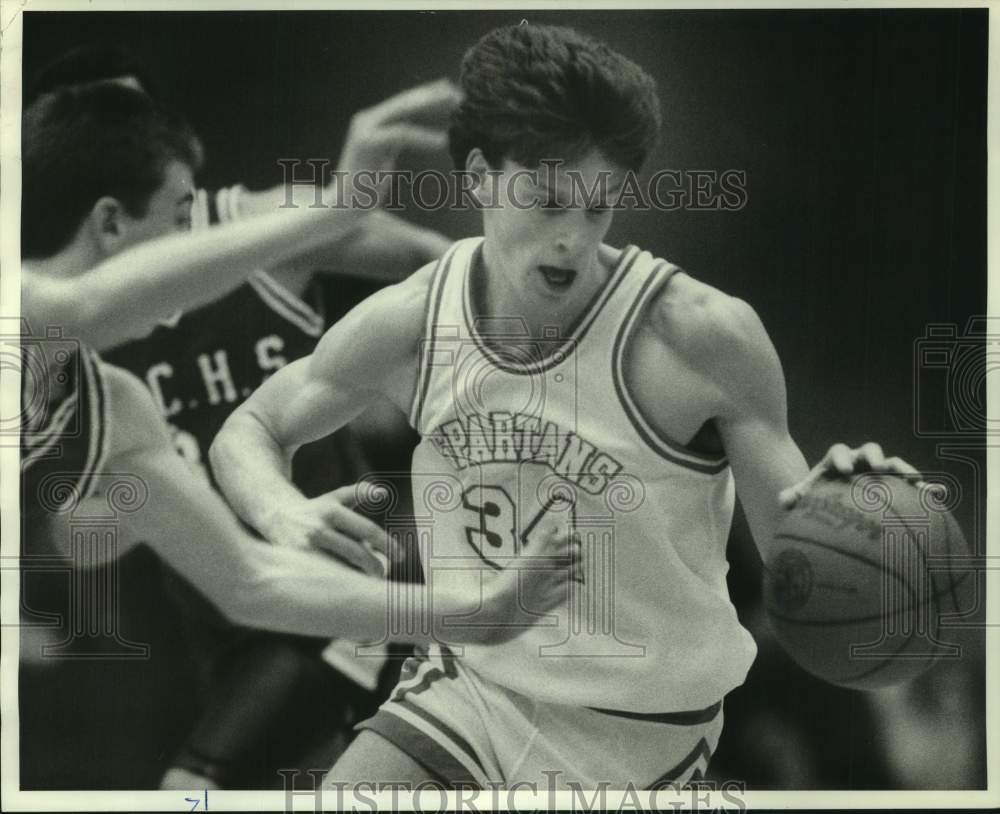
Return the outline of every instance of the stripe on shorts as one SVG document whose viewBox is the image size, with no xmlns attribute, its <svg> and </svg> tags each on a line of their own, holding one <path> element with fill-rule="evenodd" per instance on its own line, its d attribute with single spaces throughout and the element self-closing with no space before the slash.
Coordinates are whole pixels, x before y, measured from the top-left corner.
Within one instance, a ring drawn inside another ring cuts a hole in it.
<svg viewBox="0 0 1000 814">
<path fill-rule="evenodd" d="M 403 666 L 402 675 L 390 697 L 394 701 L 402 700 L 407 694 L 418 694 L 424 692 L 434 681 L 444 678 L 453 679 L 458 675 L 454 665 L 454 655 L 443 646 L 441 655 L 417 651 L 417 655 L 407 659 Z"/>
<path fill-rule="evenodd" d="M 407 701 L 390 701 L 385 704 L 374 717 L 358 725 L 358 730 L 369 729 L 384 737 L 408 755 L 438 779 L 447 784 L 475 785 L 483 788 L 487 787 L 488 779 L 468 743 L 449 727 L 426 711 L 419 708 Z"/>
</svg>

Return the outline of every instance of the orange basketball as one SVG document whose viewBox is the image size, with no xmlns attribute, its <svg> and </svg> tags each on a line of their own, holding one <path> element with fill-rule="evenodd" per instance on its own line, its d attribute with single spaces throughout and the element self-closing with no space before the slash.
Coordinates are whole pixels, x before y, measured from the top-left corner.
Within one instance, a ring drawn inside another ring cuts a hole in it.
<svg viewBox="0 0 1000 814">
<path fill-rule="evenodd" d="M 801 667 L 832 684 L 859 689 L 874 689 L 904 682 L 927 670 L 937 659 L 957 652 L 943 624 L 970 610 L 971 571 L 966 569 L 970 553 L 963 533 L 935 490 L 917 487 L 899 476 L 868 473 L 847 478 L 827 477 L 816 483 L 785 516 L 776 532 L 764 571 L 764 596 L 768 619 L 782 646 Z"/>
</svg>

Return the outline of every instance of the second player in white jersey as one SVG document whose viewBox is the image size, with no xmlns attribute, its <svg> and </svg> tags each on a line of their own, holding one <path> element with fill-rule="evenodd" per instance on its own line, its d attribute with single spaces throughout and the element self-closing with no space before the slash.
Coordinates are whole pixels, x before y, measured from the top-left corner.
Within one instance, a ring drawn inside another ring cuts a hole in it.
<svg viewBox="0 0 1000 814">
<path fill-rule="evenodd" d="M 423 438 L 413 460 L 414 500 L 430 523 L 421 544 L 424 570 L 436 587 L 455 588 L 505 566 L 521 551 L 530 555 L 533 536 L 555 524 L 573 526 L 582 537 L 585 583 L 575 583 L 550 624 L 538 624 L 500 647 L 466 649 L 463 662 L 496 683 L 550 702 L 649 713 L 709 707 L 742 682 L 756 652 L 752 638 L 739 622 L 727 592 L 725 551 L 734 503 L 733 479 L 724 455 L 700 454 L 656 435 L 645 422 L 626 390 L 622 361 L 636 316 L 678 268 L 633 246 L 623 250 L 608 280 L 566 336 L 553 329 L 528 360 L 502 356 L 489 346 L 491 330 L 502 330 L 508 343 L 518 326 L 475 317 L 469 293 L 479 271 L 480 238 L 457 242 L 439 264 L 431 285 L 420 372 L 410 420 Z"/>
</svg>

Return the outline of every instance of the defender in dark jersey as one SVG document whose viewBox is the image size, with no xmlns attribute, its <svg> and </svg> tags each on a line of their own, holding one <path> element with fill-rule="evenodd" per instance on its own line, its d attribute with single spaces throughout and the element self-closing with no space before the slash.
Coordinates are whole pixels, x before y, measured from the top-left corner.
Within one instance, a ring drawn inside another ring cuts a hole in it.
<svg viewBox="0 0 1000 814">
<path fill-rule="evenodd" d="M 26 338 L 34 327 L 40 343 L 25 342 L 26 366 L 39 375 L 24 376 L 25 502 L 37 501 L 39 522 L 25 522 L 26 547 L 58 546 L 66 543 L 68 515 L 85 508 L 99 510 L 115 497 L 107 482 L 90 488 L 95 476 L 121 471 L 137 478 L 147 496 L 120 519 L 115 554 L 145 541 L 239 623 L 318 636 L 341 634 L 376 641 L 384 634 L 386 603 L 382 581 L 313 553 L 265 546 L 247 536 L 215 493 L 197 484 L 175 451 L 150 396 L 134 376 L 98 360 L 95 352 L 145 334 L 157 320 L 220 297 L 257 265 L 274 266 L 295 253 L 324 245 L 350 234 L 364 214 L 350 209 L 300 210 L 270 214 L 251 224 L 234 224 L 199 235 L 163 236 L 172 231 L 187 231 L 197 150 L 188 132 L 144 94 L 114 81 L 60 90 L 40 97 L 26 114 L 22 128 L 24 167 L 22 305 Z M 454 92 L 439 83 L 396 98 L 395 105 L 368 119 L 343 161 L 353 169 L 379 165 L 403 145 L 440 145 L 441 136 L 399 125 L 409 111 L 452 102 Z M 313 542 L 363 569 L 382 570 L 378 559 L 357 542 L 384 549 L 388 543 L 378 527 L 350 509 L 352 488 L 326 495 L 331 532 Z M 434 629 L 436 615 L 472 612 L 481 598 L 456 596 L 451 609 L 437 605 L 432 614 L 413 609 L 413 620 L 399 631 Z M 45 460 L 42 449 L 55 451 L 66 487 L 52 498 L 30 480 Z M 80 340 L 82 365 L 68 378 L 63 370 L 74 354 L 45 354 L 54 336 L 44 325 Z M 487 604 L 500 619 L 512 612 L 518 588 L 513 580 L 488 596 Z M 561 573 L 531 575 L 532 589 L 545 594 L 561 585 Z M 399 634 L 400 641 L 423 641 L 423 634 Z M 470 638 L 494 635 L 491 631 L 468 630 Z M 32 724 L 22 707 L 21 725 Z"/>
<path fill-rule="evenodd" d="M 166 568 L 163 583 L 180 616 L 199 670 L 203 715 L 162 781 L 162 788 L 187 788 L 211 785 L 232 788 L 279 787 L 277 769 L 330 763 L 352 738 L 352 726 L 378 707 L 398 672 L 399 660 L 355 659 L 350 643 L 271 634 L 232 626 L 185 578 Z M 105 353 L 105 358 L 144 379 L 168 423 L 177 450 L 198 475 L 215 484 L 205 454 L 230 412 L 273 373 L 290 362 L 310 354 L 322 333 L 351 307 L 382 286 L 375 280 L 318 272 L 297 287 L 293 270 L 255 271 L 247 283 L 221 299 L 160 324 L 148 337 Z M 382 422 L 375 450 L 350 425 L 297 451 L 292 463 L 294 481 L 305 492 L 316 497 L 376 472 L 405 472 L 416 440 L 401 415 L 397 423 L 386 410 L 389 423 Z M 381 246 L 399 254 L 414 254 L 412 241 Z M 213 205 L 212 220 L 233 218 L 229 207 Z M 337 265 L 351 267 L 361 260 L 348 251 Z M 429 233 L 422 235 L 425 245 L 438 246 Z M 302 289 L 301 296 L 282 283 L 290 277 L 289 285 Z M 225 200 L 224 190 L 208 200 Z M 372 462 L 372 453 L 381 458 L 377 467 Z M 417 571 L 415 558 L 406 571 Z"/>
</svg>

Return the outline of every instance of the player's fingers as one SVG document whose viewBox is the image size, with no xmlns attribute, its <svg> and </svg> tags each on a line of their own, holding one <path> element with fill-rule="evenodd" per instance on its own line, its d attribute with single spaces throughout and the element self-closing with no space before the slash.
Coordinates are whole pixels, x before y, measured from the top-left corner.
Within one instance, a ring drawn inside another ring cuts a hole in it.
<svg viewBox="0 0 1000 814">
<path fill-rule="evenodd" d="M 370 134 L 368 141 L 369 150 L 373 148 L 390 156 L 394 156 L 405 149 L 431 151 L 443 150 L 448 145 L 448 136 L 446 130 L 409 124 L 393 124 L 379 128 Z M 361 169 L 378 169 L 374 167 Z"/>
<path fill-rule="evenodd" d="M 387 531 L 384 532 L 385 550 L 378 552 L 387 558 L 390 565 L 403 563 L 406 558 L 405 547 L 395 535 Z"/>
<path fill-rule="evenodd" d="M 340 504 L 331 504 L 327 510 L 326 515 L 328 522 L 332 523 L 335 529 L 350 536 L 359 541 L 364 540 L 373 545 L 376 549 L 384 552 L 386 548 L 386 532 L 379 526 L 371 520 Z"/>
<path fill-rule="evenodd" d="M 371 544 L 366 541 L 362 541 L 361 544 L 368 554 L 376 560 L 380 568 L 379 572 L 372 575 L 387 577 L 390 569 L 390 560 L 388 556 L 380 551 L 376 550 Z"/>
<path fill-rule="evenodd" d="M 554 532 L 550 538 L 552 548 L 545 552 L 545 556 L 539 559 L 532 557 L 532 567 L 542 569 L 549 575 L 551 584 L 556 585 L 562 584 L 569 580 L 583 582 L 583 570 L 582 541 L 579 534 L 574 532 L 567 537 Z"/>
<path fill-rule="evenodd" d="M 377 557 L 370 547 L 334 530 L 327 530 L 324 534 L 314 537 L 311 541 L 312 547 L 326 552 L 370 575 L 383 577 L 386 571 L 384 562 Z"/>
<path fill-rule="evenodd" d="M 432 115 L 450 112 L 461 101 L 462 95 L 458 87 L 449 79 L 438 79 L 401 92 L 367 109 L 362 113 L 376 123 L 386 123 L 421 115 Z"/>
<path fill-rule="evenodd" d="M 554 525 L 543 531 L 540 537 L 539 544 L 531 549 L 532 556 L 539 557 L 557 557 L 559 549 L 568 542 L 572 532 L 558 525 Z"/>
<path fill-rule="evenodd" d="M 795 505 L 804 493 L 799 484 L 785 489 L 780 492 L 778 498 L 780 506 L 784 509 L 790 509 Z"/>
<path fill-rule="evenodd" d="M 817 481 L 822 477 L 827 470 L 826 459 L 812 469 L 805 478 L 796 484 L 781 491 L 778 497 L 779 503 L 783 508 L 788 509 L 792 508 L 798 501 L 812 486 Z"/>
<path fill-rule="evenodd" d="M 199 231 L 207 228 L 209 224 L 208 205 L 208 198 L 206 190 L 202 189 L 195 190 L 191 208 L 191 227 L 192 231 Z"/>
<path fill-rule="evenodd" d="M 857 459 L 866 461 L 869 467 L 875 471 L 884 471 L 887 467 L 887 462 L 883 451 L 880 445 L 874 442 L 868 442 L 863 445 L 857 451 Z"/>
<path fill-rule="evenodd" d="M 385 498 L 385 487 L 364 481 L 360 481 L 355 483 L 343 486 L 333 490 L 328 495 L 334 502 L 351 509 L 366 501 L 376 505 Z"/>
<path fill-rule="evenodd" d="M 922 474 L 914 467 L 906 461 L 896 456 L 886 459 L 886 468 L 893 473 L 901 475 L 912 481 L 920 480 Z"/>
<path fill-rule="evenodd" d="M 216 211 L 220 223 L 228 222 L 228 218 L 230 210 L 229 201 L 230 189 L 227 187 L 222 187 L 216 193 L 215 199 L 216 207 Z"/>
<path fill-rule="evenodd" d="M 832 446 L 827 453 L 826 460 L 831 468 L 841 475 L 846 476 L 852 474 L 854 470 L 856 457 L 854 451 L 841 442 Z"/>
</svg>

